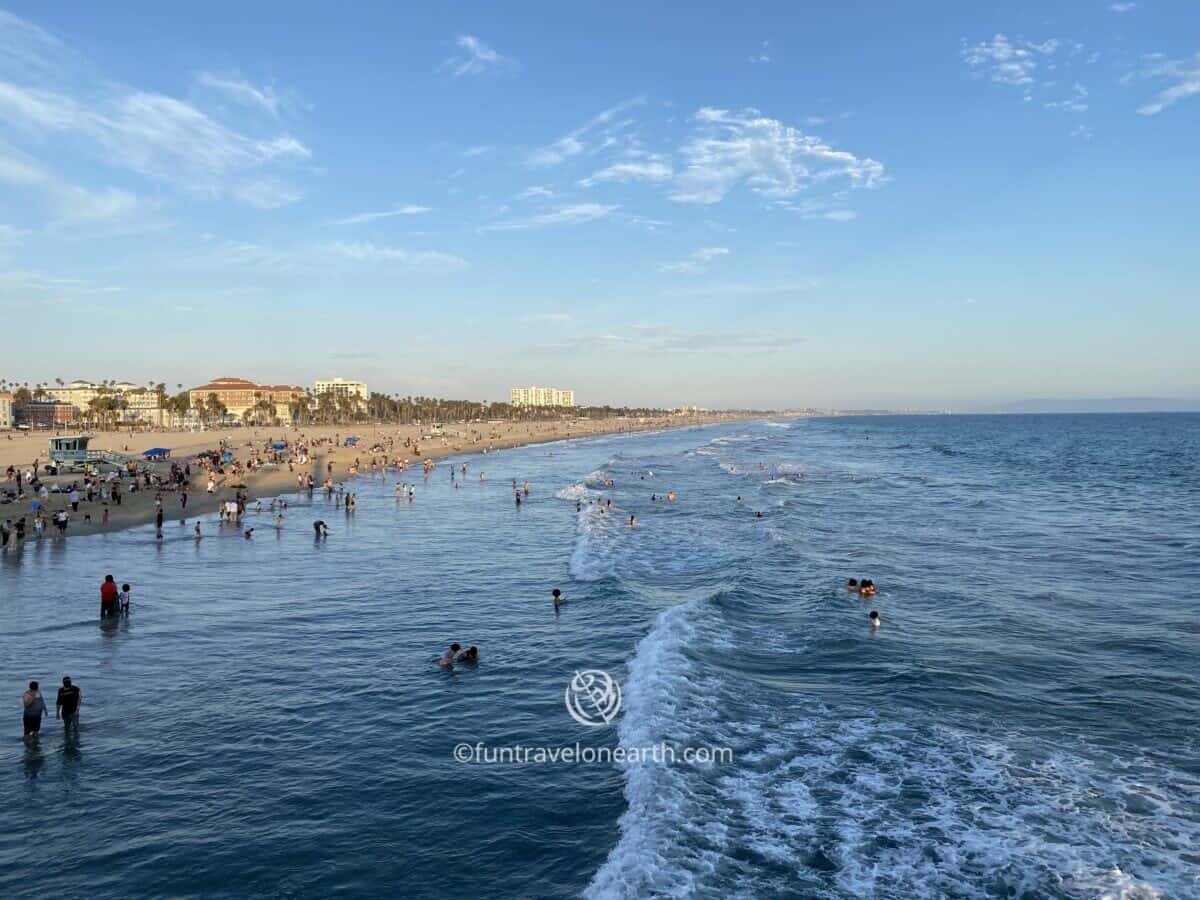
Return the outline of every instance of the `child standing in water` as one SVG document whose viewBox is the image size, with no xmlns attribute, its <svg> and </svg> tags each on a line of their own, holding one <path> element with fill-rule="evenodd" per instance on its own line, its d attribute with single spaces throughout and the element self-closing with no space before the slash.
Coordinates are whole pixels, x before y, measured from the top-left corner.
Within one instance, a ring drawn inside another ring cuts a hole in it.
<svg viewBox="0 0 1200 900">
<path fill-rule="evenodd" d="M 123 615 L 127 616 L 129 613 L 131 590 L 131 586 L 127 583 L 122 585 L 121 590 L 118 596 L 120 612 Z"/>
</svg>

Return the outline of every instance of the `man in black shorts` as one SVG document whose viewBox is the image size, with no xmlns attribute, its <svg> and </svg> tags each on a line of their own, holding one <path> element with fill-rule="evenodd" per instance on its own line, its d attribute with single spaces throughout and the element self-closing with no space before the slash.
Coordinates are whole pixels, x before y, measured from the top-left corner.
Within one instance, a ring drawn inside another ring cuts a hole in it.
<svg viewBox="0 0 1200 900">
<path fill-rule="evenodd" d="M 58 690 L 56 708 L 56 717 L 63 721 L 65 730 L 78 726 L 78 713 L 82 698 L 79 687 L 73 685 L 70 677 L 64 676 L 62 680 L 62 687 Z"/>
</svg>

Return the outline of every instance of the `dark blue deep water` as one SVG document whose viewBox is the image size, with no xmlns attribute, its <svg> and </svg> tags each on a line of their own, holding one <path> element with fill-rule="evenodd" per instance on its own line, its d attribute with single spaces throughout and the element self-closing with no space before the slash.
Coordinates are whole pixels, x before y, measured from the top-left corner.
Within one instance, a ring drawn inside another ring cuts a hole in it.
<svg viewBox="0 0 1200 900">
<path fill-rule="evenodd" d="M 280 536 L 263 513 L 252 541 L 209 522 L 199 545 L 184 526 L 156 545 L 152 529 L 29 545 L 0 557 L 0 678 L 10 715 L 0 723 L 0 897 L 406 897 L 1180 897 L 1200 895 L 1200 594 L 1200 415 L 783 419 L 559 444 L 464 458 L 471 470 L 456 491 L 445 463 L 418 485 L 415 503 L 396 502 L 392 478 L 360 477 L 354 516 L 296 497 Z M 730 747 L 734 760 L 709 764 L 462 764 L 451 756 L 456 744 L 641 748 L 666 742 L 673 747 Z M 85 694 L 80 736 L 68 739 L 52 718 L 32 746 L 20 740 L 20 692 L 31 677 L 52 690 L 69 673 Z M 624 688 L 624 706 L 614 725 L 589 729 L 567 716 L 563 692 L 574 671 L 606 669 Z M 98 626 L 97 585 L 107 571 L 134 585 L 132 617 L 112 629 Z M 481 663 L 446 673 L 431 662 L 450 640 L 481 647 Z M 864 602 L 842 588 L 847 576 L 873 577 L 880 594 Z M 511 479 L 531 482 L 529 501 L 514 505 Z M 329 540 L 314 543 L 311 521 L 330 521 Z M 557 585 L 569 599 L 556 617 L 548 593 Z M 866 624 L 870 608 L 883 616 L 877 633 Z"/>
</svg>

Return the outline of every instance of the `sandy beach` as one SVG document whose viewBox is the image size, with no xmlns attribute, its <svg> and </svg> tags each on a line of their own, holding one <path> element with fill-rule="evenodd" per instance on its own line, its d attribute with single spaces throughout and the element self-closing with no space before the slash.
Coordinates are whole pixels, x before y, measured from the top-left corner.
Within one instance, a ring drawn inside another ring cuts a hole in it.
<svg viewBox="0 0 1200 900">
<path fill-rule="evenodd" d="M 138 456 L 149 448 L 169 448 L 171 460 L 154 468 L 165 473 L 171 462 L 193 464 L 186 509 L 178 492 L 162 492 L 164 520 L 174 521 L 211 513 L 224 501 L 233 499 L 240 488 L 252 499 L 273 497 L 296 489 L 296 477 L 310 472 L 319 486 L 333 463 L 332 478 L 344 480 L 357 459 L 362 471 L 369 470 L 371 459 L 385 454 L 370 452 L 377 443 L 388 449 L 388 456 L 411 463 L 465 453 L 491 452 L 524 445 L 580 437 L 708 424 L 738 417 L 725 414 L 704 414 L 685 418 L 618 419 L 450 424 L 441 436 L 430 435 L 428 426 L 368 425 L 344 426 L 248 427 L 197 431 L 95 432 L 89 448 Z M 120 504 L 82 497 L 78 511 L 71 512 L 67 494 L 53 489 L 84 481 L 81 473 L 46 476 L 44 472 L 50 438 L 60 432 L 42 430 L 5 432 L 0 438 L 0 474 L 12 467 L 26 474 L 36 462 L 50 491 L 45 501 L 26 487 L 24 498 L 9 500 L 16 491 L 16 480 L 0 481 L 7 502 L 0 504 L 0 521 L 26 519 L 26 540 L 37 540 L 33 527 L 37 501 L 44 505 L 47 524 L 43 539 L 59 537 L 49 522 L 55 512 L 66 508 L 71 514 L 66 537 L 123 529 L 153 522 L 156 515 L 155 490 L 125 491 Z M 274 441 L 320 443 L 304 465 L 265 467 L 236 476 L 218 476 L 217 490 L 206 493 L 207 476 L 193 463 L 197 454 L 220 447 L 222 440 L 242 464 Z M 346 437 L 358 437 L 357 447 L 343 445 Z M 105 525 L 102 514 L 107 507 L 109 519 Z M 406 439 L 416 446 L 404 447 Z"/>
</svg>

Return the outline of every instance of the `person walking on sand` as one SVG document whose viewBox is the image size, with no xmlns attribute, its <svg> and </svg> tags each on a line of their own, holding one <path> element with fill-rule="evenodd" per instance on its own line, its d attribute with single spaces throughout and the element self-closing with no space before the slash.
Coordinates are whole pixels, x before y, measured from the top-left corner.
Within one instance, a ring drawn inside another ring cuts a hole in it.
<svg viewBox="0 0 1200 900">
<path fill-rule="evenodd" d="M 35 680 L 29 682 L 29 688 L 23 695 L 23 737 L 27 741 L 39 733 L 41 725 L 41 720 L 47 713 L 45 702 L 39 690 L 39 683 Z"/>
</svg>

